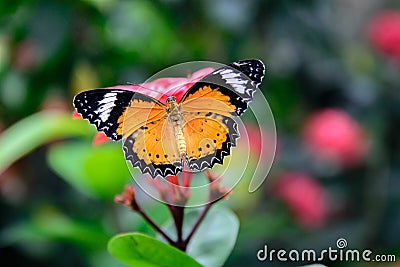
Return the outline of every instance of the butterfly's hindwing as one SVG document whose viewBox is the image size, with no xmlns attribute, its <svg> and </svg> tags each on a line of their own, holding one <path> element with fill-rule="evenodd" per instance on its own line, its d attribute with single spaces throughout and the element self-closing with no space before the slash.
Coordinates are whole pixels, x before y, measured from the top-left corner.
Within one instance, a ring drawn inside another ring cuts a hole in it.
<svg viewBox="0 0 400 267">
<path fill-rule="evenodd" d="M 183 132 L 186 140 L 188 165 L 191 170 L 197 171 L 201 171 L 207 168 L 212 168 L 216 163 L 223 164 L 224 157 L 230 154 L 230 148 L 236 146 L 236 139 L 239 138 L 239 133 L 236 122 L 232 118 L 209 112 L 197 113 L 185 116 L 185 124 L 183 128 Z"/>
<path fill-rule="evenodd" d="M 141 172 L 150 174 L 153 178 L 160 174 L 163 178 L 169 175 L 175 175 L 182 170 L 182 161 L 180 157 L 173 129 L 171 125 L 166 118 L 160 118 L 162 119 L 150 121 L 135 131 L 125 139 L 123 147 L 125 155 L 125 158 L 131 162 L 133 166 L 139 168 Z"/>
<path fill-rule="evenodd" d="M 84 91 L 75 96 L 73 103 L 78 113 L 82 115 L 83 118 L 89 120 L 89 122 L 95 125 L 98 131 L 102 131 L 109 137 L 116 141 L 121 139 L 122 135 L 117 133 L 117 130 L 122 120 L 120 119 L 129 104 L 134 93 L 130 91 L 122 90 L 95 89 L 95 90 Z"/>
</svg>

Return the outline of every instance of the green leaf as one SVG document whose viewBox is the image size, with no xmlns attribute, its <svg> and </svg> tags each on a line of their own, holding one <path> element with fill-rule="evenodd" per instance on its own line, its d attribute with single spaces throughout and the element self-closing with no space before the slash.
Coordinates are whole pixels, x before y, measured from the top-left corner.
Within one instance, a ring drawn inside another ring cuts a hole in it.
<svg viewBox="0 0 400 267">
<path fill-rule="evenodd" d="M 54 146 L 49 150 L 48 157 L 48 161 L 51 167 L 65 180 L 81 192 L 89 196 L 108 200 L 113 198 L 117 194 L 122 192 L 124 184 L 126 184 L 131 176 L 123 155 L 121 147 L 117 144 L 110 143 L 95 147 L 90 144 L 81 142 L 69 142 Z"/>
<path fill-rule="evenodd" d="M 214 267 L 218 266 L 222 266 L 229 256 L 235 245 L 239 229 L 239 220 L 233 212 L 227 209 L 220 207 L 213 207 L 193 237 L 188 247 L 187 252 L 190 255 L 205 266 L 210 266 Z"/>
<path fill-rule="evenodd" d="M 193 236 L 187 248 L 187 254 L 195 259 L 204 266 L 216 267 L 217 266 L 222 266 L 227 259 L 234 247 L 237 238 L 239 227 L 239 221 L 234 213 L 228 209 L 221 206 L 213 206 Z M 184 237 L 188 235 L 200 213 L 201 209 L 195 209 L 197 210 L 192 210 L 185 214 L 183 231 Z M 172 236 L 177 236 L 172 221 L 169 221 L 164 230 Z M 163 240 L 161 236 L 159 240 Z"/>
<path fill-rule="evenodd" d="M 83 120 L 73 120 L 71 113 L 63 113 L 51 111 L 46 111 L 35 114 L 25 118 L 15 124 L 4 131 L 0 137 L 0 174 L 14 162 L 27 154 L 34 149 L 51 141 L 62 138 L 78 136 L 89 136 L 93 134 L 91 128 L 87 122 Z"/>
<path fill-rule="evenodd" d="M 173 267 L 177 266 L 194 267 L 200 267 L 200 264 L 183 252 L 172 246 L 166 244 L 156 239 L 140 233 L 128 233 L 115 236 L 108 242 L 108 250 L 113 256 L 129 266 L 140 267 Z"/>
</svg>

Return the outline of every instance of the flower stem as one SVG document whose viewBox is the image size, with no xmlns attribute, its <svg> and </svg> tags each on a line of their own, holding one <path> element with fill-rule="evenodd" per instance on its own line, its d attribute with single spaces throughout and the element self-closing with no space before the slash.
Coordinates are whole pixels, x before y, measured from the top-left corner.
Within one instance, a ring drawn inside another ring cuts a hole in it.
<svg viewBox="0 0 400 267">
<path fill-rule="evenodd" d="M 197 219 L 190 232 L 184 241 L 185 250 L 186 248 L 194 234 L 207 214 L 213 203 L 214 202 L 210 202 L 206 204 L 206 205 Z"/>
<path fill-rule="evenodd" d="M 170 244 L 175 246 L 175 241 L 172 240 L 154 221 L 140 208 L 136 209 L 136 210 L 151 226 L 167 240 Z"/>
<path fill-rule="evenodd" d="M 185 243 L 183 239 L 183 229 L 184 211 L 185 207 L 183 206 L 174 206 L 168 205 L 168 207 L 170 211 L 173 218 L 177 235 L 177 239 L 174 246 L 183 251 L 187 250 L 186 249 Z"/>
</svg>

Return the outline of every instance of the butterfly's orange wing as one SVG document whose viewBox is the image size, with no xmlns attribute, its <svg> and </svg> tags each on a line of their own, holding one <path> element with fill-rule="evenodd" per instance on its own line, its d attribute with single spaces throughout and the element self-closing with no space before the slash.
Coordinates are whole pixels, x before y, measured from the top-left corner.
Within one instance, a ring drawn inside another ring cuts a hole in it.
<svg viewBox="0 0 400 267">
<path fill-rule="evenodd" d="M 125 110 L 118 120 L 118 124 L 117 133 L 125 138 L 127 137 L 140 128 L 145 126 L 147 124 L 151 124 L 152 122 L 156 122 L 163 119 L 167 116 L 166 109 L 165 105 L 153 98 L 137 93 L 135 93 L 129 105 Z"/>
<path fill-rule="evenodd" d="M 200 171 L 208 168 L 212 168 L 217 163 L 222 164 L 224 157 L 230 154 L 230 148 L 236 145 L 236 140 L 239 136 L 236 122 L 230 117 L 226 117 L 215 113 L 205 112 L 196 113 L 191 115 L 187 114 L 185 116 L 185 123 L 183 128 L 183 132 L 186 143 L 188 165 L 191 170 Z"/>
<path fill-rule="evenodd" d="M 191 170 L 199 171 L 212 167 L 217 163 L 223 164 L 223 158 L 230 154 L 230 148 L 236 145 L 236 140 L 239 136 L 237 125 L 234 119 L 236 107 L 230 101 L 230 97 L 222 93 L 217 86 L 208 84 L 202 86 L 188 94 L 181 104 L 181 110 L 183 115 L 184 125 L 182 129 L 186 141 L 188 165 Z"/>
<path fill-rule="evenodd" d="M 123 148 L 125 153 L 125 158 L 131 162 L 134 167 L 138 167 L 142 173 L 148 173 L 153 177 L 160 175 L 164 177 L 168 175 L 174 175 L 182 170 L 182 164 L 178 149 L 173 127 L 167 118 L 166 106 L 149 97 L 141 95 L 135 95 L 132 100 L 130 105 L 124 113 L 122 120 L 124 121 L 121 129 L 124 140 Z"/>
<path fill-rule="evenodd" d="M 253 95 L 264 76 L 265 68 L 262 62 L 258 60 L 244 60 L 218 69 L 205 77 L 190 88 L 180 101 L 181 109 L 184 121 L 183 132 L 186 143 L 188 163 L 190 169 L 195 170 L 203 170 L 206 168 L 211 168 L 217 163 L 222 164 L 224 157 L 230 154 L 230 148 L 236 146 L 236 140 L 239 136 L 238 128 L 234 118 L 242 114 L 247 108 L 249 103 L 252 99 Z"/>
</svg>

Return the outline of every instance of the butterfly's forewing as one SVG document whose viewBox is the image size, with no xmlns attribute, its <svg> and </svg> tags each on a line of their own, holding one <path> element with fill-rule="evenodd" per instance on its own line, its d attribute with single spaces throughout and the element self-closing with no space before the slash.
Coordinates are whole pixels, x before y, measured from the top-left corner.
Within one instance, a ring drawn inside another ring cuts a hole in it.
<svg viewBox="0 0 400 267">
<path fill-rule="evenodd" d="M 264 65 L 260 60 L 246 60 L 233 63 L 229 65 L 216 70 L 192 86 L 184 96 L 180 103 L 184 121 L 183 131 L 187 145 L 187 152 L 189 167 L 193 170 L 202 170 L 207 167 L 211 168 L 216 163 L 222 163 L 224 157 L 230 154 L 230 148 L 236 146 L 236 140 L 239 136 L 237 125 L 233 117 L 240 115 L 247 109 L 249 103 L 263 78 L 265 70 Z"/>
<path fill-rule="evenodd" d="M 130 91 L 122 90 L 94 89 L 94 90 L 85 91 L 78 94 L 74 97 L 73 103 L 78 113 L 82 115 L 83 118 L 88 120 L 91 124 L 95 125 L 98 131 L 102 131 L 109 137 L 116 141 L 120 140 L 122 137 L 121 127 L 123 120 L 122 116 L 129 104 L 133 96 L 134 92 Z"/>
<path fill-rule="evenodd" d="M 162 175 L 175 174 L 181 170 L 181 161 L 178 155 L 174 133 L 167 119 L 166 106 L 155 99 L 142 94 L 127 90 L 113 89 L 96 89 L 82 92 L 76 95 L 73 101 L 76 110 L 81 114 L 84 119 L 88 119 L 90 123 L 94 124 L 98 131 L 103 131 L 109 137 L 116 141 L 123 139 L 123 149 L 125 153 L 125 158 L 131 162 L 134 167 L 138 167 L 143 173 L 148 173 L 152 176 Z"/>
<path fill-rule="evenodd" d="M 157 100 L 153 98 L 139 93 L 135 93 L 132 97 L 131 101 L 129 105 L 124 111 L 120 119 L 124 121 L 121 129 L 120 130 L 125 138 L 129 136 L 138 129 L 147 125 L 165 118 L 167 115 L 166 110 L 166 106 Z"/>
<path fill-rule="evenodd" d="M 223 98 L 223 103 L 234 108 L 230 111 L 234 116 L 234 113 L 240 115 L 247 109 L 248 105 L 264 76 L 265 70 L 264 64 L 259 60 L 246 60 L 235 62 L 229 65 L 216 70 L 202 79 L 191 87 L 182 98 L 181 103 L 193 107 L 197 106 L 197 102 L 206 100 L 199 98 L 216 99 Z M 210 87 L 213 92 L 205 94 L 197 91 L 204 91 L 206 87 Z M 214 106 L 201 103 L 202 108 L 207 106 L 211 108 Z M 220 97 L 216 97 L 217 94 L 222 96 Z"/>
<path fill-rule="evenodd" d="M 238 61 L 228 65 L 228 66 L 240 71 L 248 77 L 249 77 L 256 87 L 258 87 L 261 83 L 264 77 L 265 73 L 265 67 L 262 61 L 255 59 L 251 59 L 253 60 L 246 60 Z"/>
</svg>

